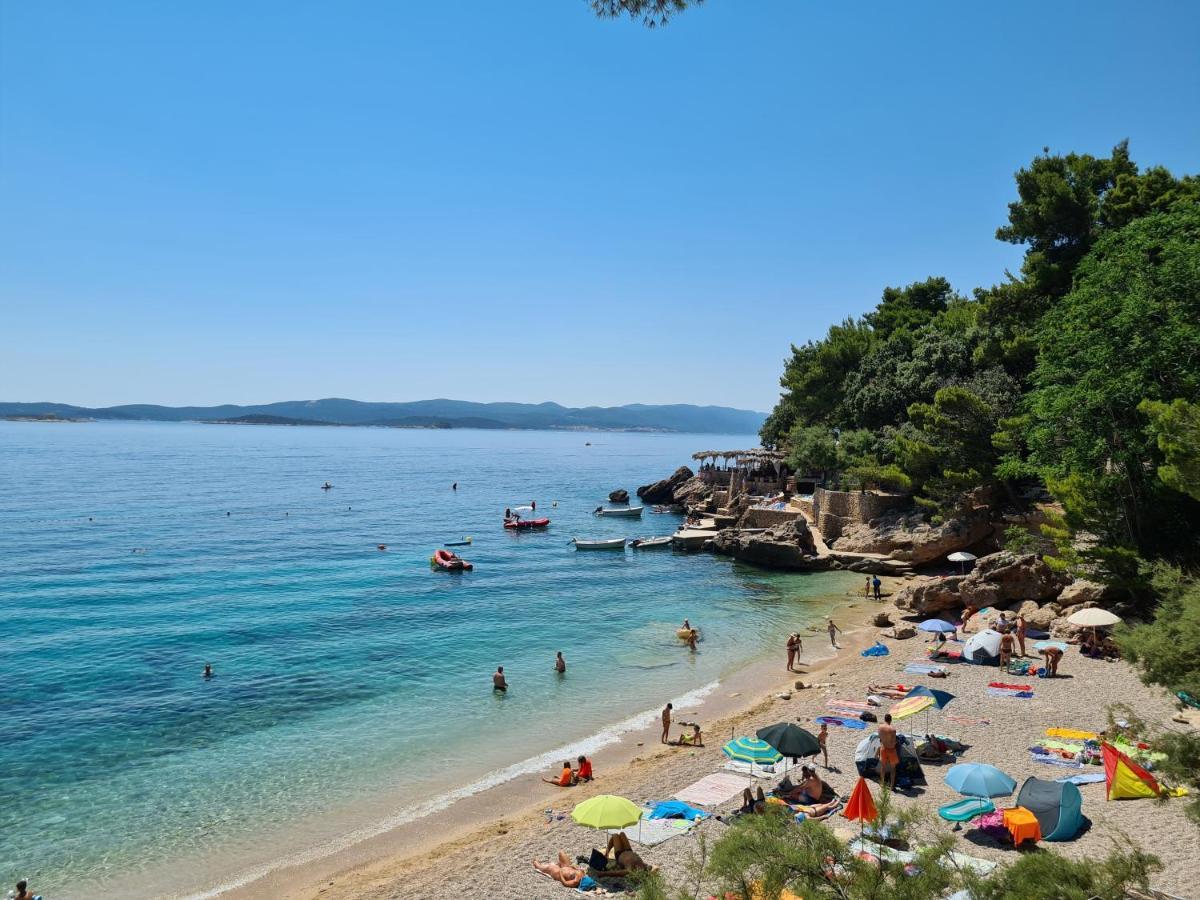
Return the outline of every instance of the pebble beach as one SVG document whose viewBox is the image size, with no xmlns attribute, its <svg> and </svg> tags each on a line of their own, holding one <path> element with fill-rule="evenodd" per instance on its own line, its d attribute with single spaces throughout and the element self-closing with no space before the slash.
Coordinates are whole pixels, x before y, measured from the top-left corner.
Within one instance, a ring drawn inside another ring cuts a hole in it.
<svg viewBox="0 0 1200 900">
<path fill-rule="evenodd" d="M 623 745 L 596 756 L 597 781 L 566 790 L 527 780 L 513 785 L 505 815 L 427 836 L 419 848 L 335 868 L 338 860 L 326 860 L 316 869 L 282 871 L 268 883 L 250 884 L 237 895 L 306 898 L 345 896 L 375 900 L 480 897 L 526 900 L 562 897 L 567 889 L 532 870 L 531 859 L 550 860 L 562 849 L 571 860 L 605 843 L 605 835 L 572 823 L 569 814 L 574 805 L 596 794 L 616 794 L 640 803 L 669 799 L 684 787 L 724 767 L 723 742 L 779 721 L 795 721 L 815 732 L 814 718 L 827 713 L 829 699 L 863 699 L 873 683 L 925 684 L 956 696 L 943 715 L 982 722 L 967 723 L 932 713 L 929 729 L 960 741 L 969 748 L 954 761 L 924 764 L 927 785 L 896 794 L 899 807 L 918 807 L 924 814 L 916 839 L 954 833 L 958 852 L 1004 865 L 1022 852 L 969 828 L 955 832 L 935 815 L 938 807 L 961 797 L 943 783 L 945 771 L 953 762 L 985 762 L 998 766 L 1021 784 L 1028 775 L 1051 780 L 1077 771 L 1032 762 L 1028 749 L 1051 726 L 1101 731 L 1106 725 L 1108 706 L 1127 703 L 1152 727 L 1189 728 L 1172 720 L 1174 707 L 1162 691 L 1144 686 L 1126 663 L 1085 659 L 1073 647 L 1064 658 L 1058 679 L 1035 679 L 1032 699 L 989 697 L 986 685 L 998 674 L 994 668 L 957 664 L 943 680 L 903 673 L 903 665 L 924 655 L 926 636 L 894 641 L 867 623 L 881 609 L 899 617 L 893 607 L 859 602 L 847 611 L 842 648 L 833 655 L 824 634 L 806 634 L 807 659 L 814 660 L 803 675 L 786 673 L 783 659 L 756 672 L 754 688 L 724 699 L 735 707 L 717 720 L 704 720 L 706 747 L 698 749 L 661 746 L 656 731 L 631 734 Z M 1106 802 L 1103 782 L 1080 786 L 1087 825 L 1075 840 L 1046 846 L 1072 858 L 1101 859 L 1115 846 L 1139 845 L 1160 858 L 1164 867 L 1153 879 L 1154 888 L 1179 897 L 1194 897 L 1200 878 L 1200 832 L 1185 818 L 1183 801 L 1133 800 Z M 716 841 L 728 826 L 713 816 L 686 834 L 638 851 L 674 885 L 692 877 L 699 836 Z M 828 731 L 830 770 L 817 769 L 834 791 L 847 797 L 857 779 L 853 750 L 867 732 L 835 727 Z M 878 639 L 890 648 L 888 657 L 866 658 L 859 653 Z M 855 829 L 837 815 L 825 824 L 848 839 Z M 726 803 L 705 808 L 717 816 L 734 811 L 740 799 L 731 797 Z M 903 731 L 924 729 L 924 714 L 898 724 Z M 997 808 L 1015 804 L 1015 797 L 997 800 Z M 716 884 L 705 884 L 701 897 L 717 890 Z M 796 681 L 819 686 L 795 689 Z M 761 781 L 767 788 L 779 779 Z"/>
</svg>

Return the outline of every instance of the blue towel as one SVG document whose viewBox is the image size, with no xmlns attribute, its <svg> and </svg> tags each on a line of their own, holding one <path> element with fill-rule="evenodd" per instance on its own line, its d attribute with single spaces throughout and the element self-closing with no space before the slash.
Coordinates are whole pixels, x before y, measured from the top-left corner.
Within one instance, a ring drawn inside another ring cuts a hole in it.
<svg viewBox="0 0 1200 900">
<path fill-rule="evenodd" d="M 889 651 L 887 647 L 880 642 L 876 642 L 873 646 L 866 649 L 861 652 L 862 657 L 879 657 L 889 655 Z"/>
<path fill-rule="evenodd" d="M 646 818 L 651 819 L 681 818 L 691 822 L 708 817 L 708 813 L 677 800 L 655 803 L 653 810 Z"/>
<path fill-rule="evenodd" d="M 1057 782 L 1067 782 L 1078 785 L 1106 781 L 1106 776 L 1102 773 L 1088 773 L 1090 774 L 1077 775 L 1055 779 Z"/>
<path fill-rule="evenodd" d="M 584 876 L 577 889 L 582 892 L 587 892 L 595 890 L 599 887 L 599 883 L 594 879 L 589 876 Z"/>
</svg>

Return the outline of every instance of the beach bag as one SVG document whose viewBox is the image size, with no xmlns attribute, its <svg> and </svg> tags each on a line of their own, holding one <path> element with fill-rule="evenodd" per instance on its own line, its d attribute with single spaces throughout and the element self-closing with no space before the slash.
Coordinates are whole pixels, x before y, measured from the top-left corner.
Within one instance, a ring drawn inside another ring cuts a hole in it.
<svg viewBox="0 0 1200 900">
<path fill-rule="evenodd" d="M 861 721 L 870 722 L 874 723 L 878 721 L 876 715 L 872 712 L 866 711 L 861 713 L 859 717 Z"/>
<path fill-rule="evenodd" d="M 608 865 L 608 860 L 604 853 L 596 849 L 592 849 L 588 865 L 591 869 L 602 872 L 606 870 Z"/>
</svg>

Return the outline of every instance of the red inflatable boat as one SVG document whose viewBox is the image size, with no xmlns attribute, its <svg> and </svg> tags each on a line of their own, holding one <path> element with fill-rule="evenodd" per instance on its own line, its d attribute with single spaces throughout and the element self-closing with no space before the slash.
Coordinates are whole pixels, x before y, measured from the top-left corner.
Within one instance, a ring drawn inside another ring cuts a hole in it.
<svg viewBox="0 0 1200 900">
<path fill-rule="evenodd" d="M 514 518 L 505 521 L 504 527 L 511 529 L 523 529 L 542 528 L 547 526 L 551 523 L 549 518 L 528 519 L 520 519 Z"/>
<path fill-rule="evenodd" d="M 431 563 L 438 568 L 445 571 L 469 571 L 473 569 L 473 565 L 469 562 L 464 560 L 448 550 L 442 549 L 437 549 L 431 559 Z"/>
</svg>

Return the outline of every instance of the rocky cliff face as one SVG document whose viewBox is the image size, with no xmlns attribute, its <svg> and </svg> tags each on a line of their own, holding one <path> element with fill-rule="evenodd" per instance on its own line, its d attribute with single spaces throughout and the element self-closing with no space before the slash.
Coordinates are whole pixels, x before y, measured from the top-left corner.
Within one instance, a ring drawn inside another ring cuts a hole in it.
<svg viewBox="0 0 1200 900">
<path fill-rule="evenodd" d="M 686 466 L 680 466 L 670 477 L 651 484 L 642 486 L 637 489 L 637 495 L 644 503 L 655 504 L 668 504 L 676 502 L 673 496 L 678 489 L 695 476 L 692 470 Z"/>
<path fill-rule="evenodd" d="M 628 491 L 624 489 L 618 489 L 611 492 L 608 496 L 609 501 L 615 503 L 627 503 L 629 499 Z"/>
<path fill-rule="evenodd" d="M 988 511 L 981 507 L 966 517 L 953 519 L 941 525 L 933 525 L 923 519 L 920 513 L 893 513 L 874 519 L 868 524 L 848 525 L 837 539 L 830 544 L 831 549 L 844 552 L 879 553 L 917 566 L 938 560 L 953 552 L 971 547 L 988 537 L 992 531 Z"/>
<path fill-rule="evenodd" d="M 771 568 L 799 570 L 827 568 L 827 561 L 818 557 L 813 536 L 806 521 L 798 519 L 765 531 L 749 533 L 738 529 L 728 529 L 719 533 L 714 537 L 712 547 L 714 552 L 731 556 L 737 560 Z"/>
<path fill-rule="evenodd" d="M 1015 602 L 1045 603 L 1058 597 L 1064 588 L 1064 583 L 1045 562 L 1033 554 L 1018 555 L 1005 551 L 979 558 L 970 574 L 949 576 L 905 589 L 897 596 L 896 606 L 928 616 L 966 606 L 977 608 L 992 607 L 1003 608 Z"/>
<path fill-rule="evenodd" d="M 689 504 L 702 502 L 709 494 L 711 488 L 698 476 L 693 476 L 680 485 L 673 493 L 673 500 L 676 504 L 685 506 Z"/>
</svg>

